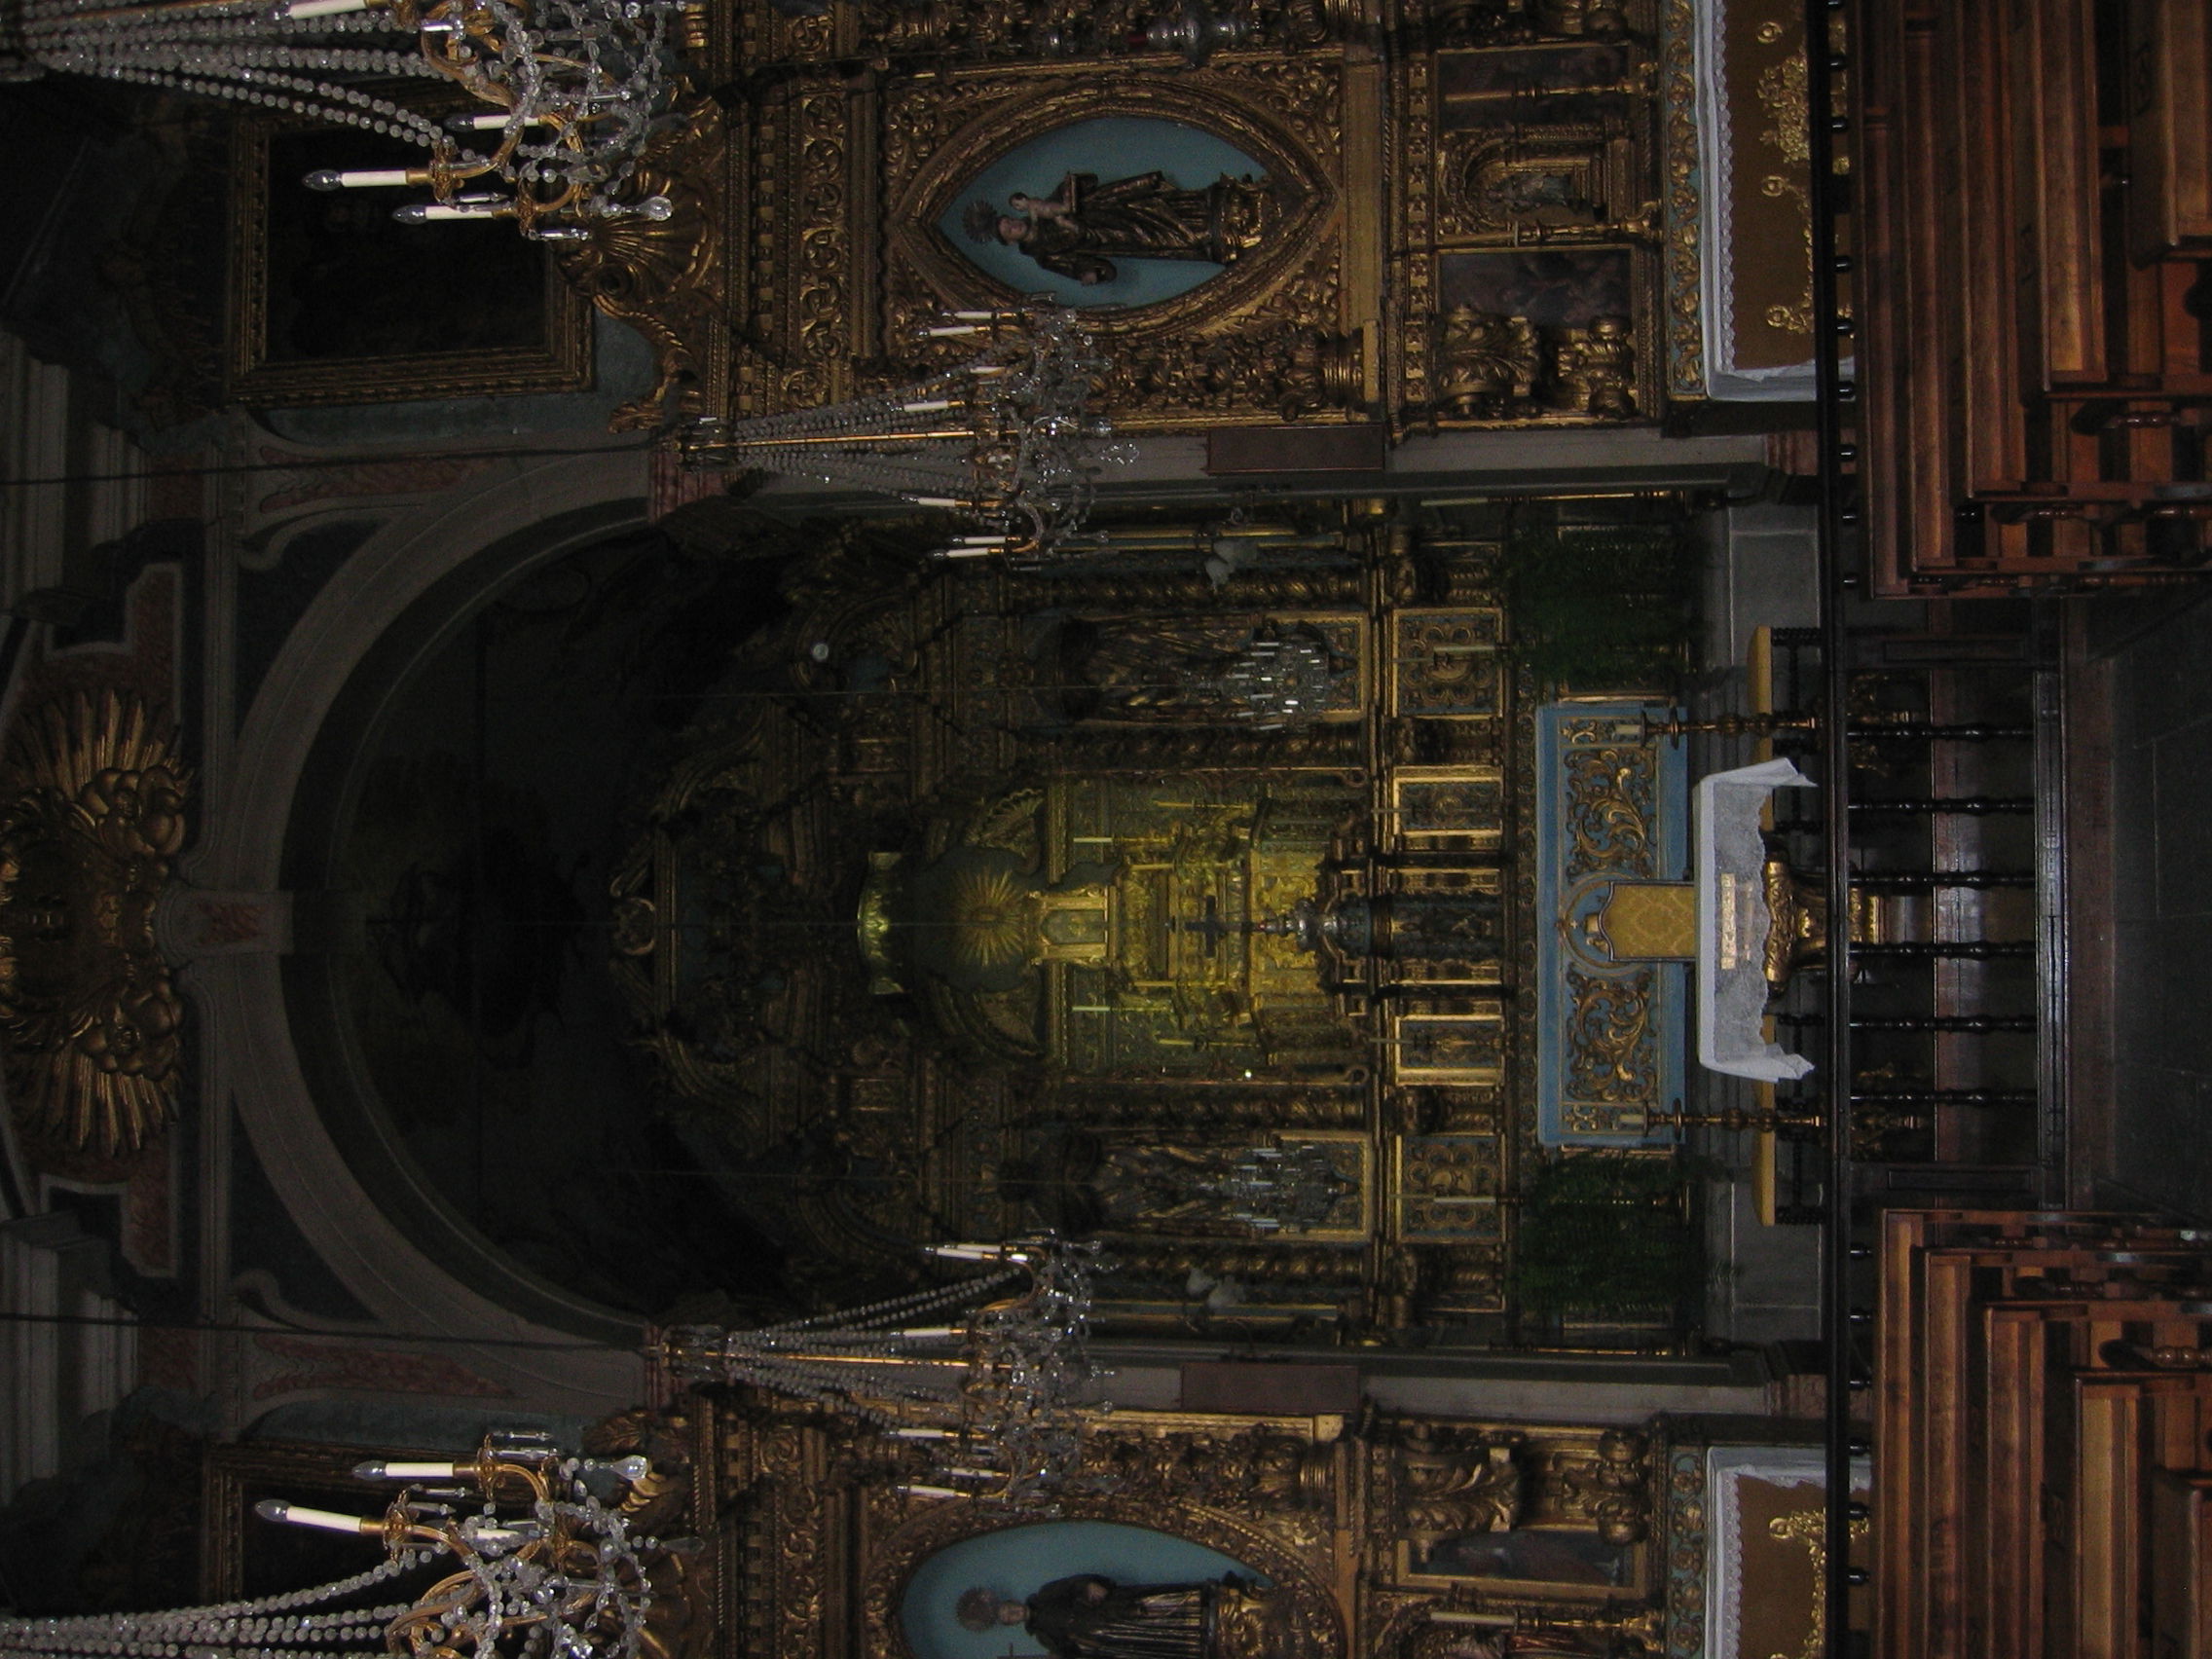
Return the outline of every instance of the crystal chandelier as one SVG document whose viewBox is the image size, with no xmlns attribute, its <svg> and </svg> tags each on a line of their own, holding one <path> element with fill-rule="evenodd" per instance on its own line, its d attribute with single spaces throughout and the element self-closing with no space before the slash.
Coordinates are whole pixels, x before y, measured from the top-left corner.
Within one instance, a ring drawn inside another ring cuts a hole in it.
<svg viewBox="0 0 2212 1659">
<path fill-rule="evenodd" d="M 494 1434 L 472 1458 L 364 1462 L 353 1473 L 363 1480 L 406 1482 L 383 1515 L 358 1516 L 266 1499 L 255 1507 L 263 1519 L 377 1538 L 387 1551 L 383 1564 L 330 1584 L 262 1598 L 162 1611 L 38 1619 L 0 1619 L 0 1654 L 74 1659 L 350 1659 L 374 1653 L 462 1659 L 637 1659 L 652 1591 L 651 1570 L 662 1558 L 696 1550 L 699 1541 L 633 1535 L 618 1504 L 622 1490 L 651 1473 L 643 1456 L 605 1460 L 565 1456 L 542 1435 Z M 413 1603 L 353 1605 L 376 1586 L 442 1561 L 451 1567 Z"/>
<path fill-rule="evenodd" d="M 165 0 L 117 5 L 96 0 L 1 0 L 0 79 L 24 79 L 47 71 L 90 75 L 232 100 L 397 137 L 428 152 L 420 166 L 313 172 L 306 182 L 318 189 L 427 186 L 432 199 L 398 208 L 394 216 L 409 222 L 507 217 L 537 240 L 581 240 L 593 219 L 668 216 L 667 199 L 626 192 L 627 180 L 681 80 L 672 34 L 683 12 L 682 0 Z M 437 121 L 373 89 L 389 79 L 457 85 L 489 110 Z"/>
<path fill-rule="evenodd" d="M 955 513 L 977 528 L 940 550 L 944 557 L 1005 556 L 1028 564 L 1103 538 L 1077 536 L 1092 503 L 1099 461 L 1124 463 L 1133 457 L 1127 446 L 1098 443 L 1111 435 L 1110 424 L 1086 410 L 1107 368 L 1074 311 L 1039 302 L 1013 310 L 960 312 L 922 331 L 922 338 L 974 351 L 968 360 L 897 390 L 830 406 L 735 422 L 697 418 L 677 434 L 683 462 L 694 469 L 758 470 L 886 494 Z"/>
<path fill-rule="evenodd" d="M 1088 1356 L 1088 1331 L 1096 1246 L 1047 1236 L 1005 1244 L 952 1244 L 933 1248 L 938 1257 L 998 1266 L 981 1279 L 923 1291 L 830 1314 L 748 1331 L 703 1326 L 673 1328 L 664 1338 L 661 1355 L 673 1375 L 696 1382 L 739 1382 L 823 1404 L 928 1451 L 933 1467 L 926 1480 L 901 1488 L 913 1496 L 980 1498 L 1018 1508 L 1037 1508 L 1078 1485 L 1084 1429 L 1090 1416 L 1112 1408 L 1078 1401 L 1105 1374 Z M 957 1309 L 964 1315 L 957 1324 L 919 1323 Z"/>
</svg>

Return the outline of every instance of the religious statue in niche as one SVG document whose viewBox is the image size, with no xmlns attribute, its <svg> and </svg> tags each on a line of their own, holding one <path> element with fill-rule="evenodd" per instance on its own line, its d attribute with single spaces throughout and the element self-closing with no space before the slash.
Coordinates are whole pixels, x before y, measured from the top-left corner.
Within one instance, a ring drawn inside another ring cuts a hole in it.
<svg viewBox="0 0 2212 1659">
<path fill-rule="evenodd" d="M 986 1587 L 975 1587 L 961 1595 L 956 1615 L 964 1629 L 982 1633 L 996 1626 L 1022 1627 L 1058 1659 L 1216 1659 L 1224 1650 L 1221 1635 L 1232 1614 L 1260 1600 L 1257 1585 L 1237 1573 L 1227 1573 L 1217 1580 L 1153 1584 L 1121 1583 L 1099 1574 L 1082 1573 L 1048 1582 L 1023 1600 L 1007 1597 Z"/>
<path fill-rule="evenodd" d="M 1256 1238 L 1360 1225 L 1361 1167 L 1358 1144 L 1268 1136 L 1182 1143 L 1153 1134 L 1101 1134 L 1056 1124 L 1043 1125 L 1024 1155 L 1002 1162 L 998 1190 L 1007 1202 L 1031 1204 L 1047 1226 L 1082 1237 L 1101 1231 Z"/>
<path fill-rule="evenodd" d="M 1259 729 L 1292 729 L 1358 709 L 1356 633 L 1320 622 L 1138 617 L 1069 620 L 1057 626 L 1047 650 L 1057 657 L 1056 700 L 1064 717 L 1072 719 L 1249 724 Z"/>
<path fill-rule="evenodd" d="M 1278 216 L 1274 193 L 1266 176 L 1222 174 L 1213 184 L 1186 190 L 1162 170 L 1101 181 L 1095 173 L 1070 171 L 1049 198 L 1013 191 L 1004 211 L 987 199 L 970 203 L 963 222 L 970 237 L 979 243 L 997 242 L 1020 250 L 1048 271 L 1089 286 L 1116 281 L 1118 259 L 1195 261 L 1227 267 L 1261 246 Z"/>
</svg>

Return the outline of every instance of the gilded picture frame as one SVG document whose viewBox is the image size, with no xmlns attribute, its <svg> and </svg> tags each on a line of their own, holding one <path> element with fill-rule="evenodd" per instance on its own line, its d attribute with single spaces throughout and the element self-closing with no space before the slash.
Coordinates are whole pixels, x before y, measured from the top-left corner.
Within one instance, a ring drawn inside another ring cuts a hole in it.
<svg viewBox="0 0 2212 1659">
<path fill-rule="evenodd" d="M 525 241 L 507 221 L 412 226 L 391 222 L 390 209 L 411 198 L 401 189 L 311 193 L 297 182 L 310 167 L 406 166 L 419 158 L 395 139 L 295 121 L 241 121 L 233 137 L 230 193 L 231 259 L 226 310 L 225 397 L 267 408 L 586 391 L 593 380 L 593 307 L 563 278 L 550 247 Z"/>
<path fill-rule="evenodd" d="M 1212 277 L 1159 303 L 1088 312 L 1110 365 L 1099 405 L 1127 430 L 1184 430 L 1286 420 L 1360 421 L 1377 393 L 1375 340 L 1382 308 L 1381 237 L 1382 81 L 1379 66 L 1328 55 L 1253 50 L 1223 53 L 1204 68 L 1162 75 L 1125 60 L 950 64 L 932 73 L 849 84 L 821 72 L 763 88 L 746 115 L 745 203 L 727 229 L 734 308 L 746 320 L 729 394 L 735 412 L 774 413 L 895 385 L 954 360 L 957 346 L 922 335 L 943 311 L 1006 302 L 1016 290 L 987 277 L 940 224 L 966 186 L 1028 139 L 1094 120 L 1154 121 L 1189 128 L 1246 156 L 1295 197 L 1268 239 Z M 1043 193 L 1058 180 L 1019 187 Z"/>
</svg>

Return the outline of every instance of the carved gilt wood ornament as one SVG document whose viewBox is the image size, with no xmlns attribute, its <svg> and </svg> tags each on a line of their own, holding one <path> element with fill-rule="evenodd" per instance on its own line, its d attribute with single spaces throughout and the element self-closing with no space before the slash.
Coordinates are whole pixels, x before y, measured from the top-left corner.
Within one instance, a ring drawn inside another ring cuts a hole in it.
<svg viewBox="0 0 2212 1659">
<path fill-rule="evenodd" d="M 737 419 L 827 404 L 902 385 L 942 349 L 917 333 L 945 311 L 997 307 L 1017 296 L 1024 260 L 986 275 L 956 229 L 964 205 L 1004 189 L 1052 203 L 1069 168 L 1106 187 L 1158 169 L 1185 197 L 1217 187 L 1198 166 L 1115 152 L 1054 161 L 1044 175 L 980 189 L 980 177 L 1051 136 L 1101 121 L 1183 128 L 1247 158 L 1252 180 L 1214 274 L 1176 292 L 1089 313 L 1114 367 L 1100 403 L 1124 430 L 1382 419 L 1395 435 L 1438 425 L 1590 424 L 1657 420 L 1679 378 L 1662 371 L 1696 321 L 1659 304 L 1662 242 L 1676 294 L 1679 205 L 1660 176 L 1678 149 L 1669 112 L 1681 89 L 1670 58 L 1661 94 L 1659 0 L 1391 0 L 1359 17 L 1348 4 L 1225 3 L 1245 37 L 1192 63 L 1169 51 L 1124 50 L 1124 7 L 1086 17 L 1060 0 L 943 0 L 923 9 L 866 5 L 808 16 L 799 0 L 751 0 L 711 13 L 691 69 L 696 93 L 645 162 L 653 188 L 677 205 L 669 220 L 605 229 L 563 254 L 564 270 L 605 312 L 645 331 L 658 357 L 658 387 L 616 418 L 639 426 L 674 392 L 676 412 Z M 1377 53 L 1377 29 L 1403 47 Z"/>
<path fill-rule="evenodd" d="M 135 697 L 111 690 L 96 698 L 84 692 L 50 703 L 21 719 L 0 773 L 0 1050 L 18 1123 L 36 1135 L 107 1158 L 138 1149 L 174 1114 L 180 1072 L 178 1030 L 183 1011 L 154 935 L 154 910 L 185 833 L 183 809 L 191 773 L 175 756 L 175 734 Z"/>
<path fill-rule="evenodd" d="M 713 1499 L 726 1520 L 716 1548 L 727 1619 L 719 1651 L 767 1659 L 917 1659 L 908 1596 L 924 1568 L 943 1552 L 1008 1530 L 1090 1521 L 1145 1529 L 1230 1558 L 1256 1580 L 1216 1641 L 1217 1659 L 1415 1659 L 1445 1654 L 1436 1632 L 1517 1637 L 1510 1652 L 1639 1653 L 1658 1629 L 1662 1576 L 1650 1542 L 1601 1545 L 1604 1523 L 1579 1486 L 1617 1443 L 1635 1448 L 1638 1502 L 1651 1510 L 1643 1433 L 1427 1418 L 1342 1419 L 1121 1411 L 1101 1419 L 1087 1443 L 1086 1471 L 1109 1491 L 1062 1500 L 1049 1517 L 903 1493 L 919 1455 L 795 1404 L 744 1391 L 696 1400 L 689 1409 L 711 1416 L 719 1468 Z M 1544 1542 L 1543 1560 L 1610 1550 L 1623 1567 L 1617 1583 L 1568 1583 L 1430 1566 L 1432 1544 L 1464 1537 Z M 1097 1570 L 1073 1550 L 1053 1573 Z M 1036 1586 L 1007 1582 L 995 1590 L 1023 1596 Z"/>
</svg>

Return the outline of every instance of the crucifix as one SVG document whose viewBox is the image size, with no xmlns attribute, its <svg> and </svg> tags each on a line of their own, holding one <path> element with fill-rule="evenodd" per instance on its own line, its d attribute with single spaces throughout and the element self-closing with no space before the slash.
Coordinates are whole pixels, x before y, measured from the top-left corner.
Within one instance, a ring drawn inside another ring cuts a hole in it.
<svg viewBox="0 0 2212 1659">
<path fill-rule="evenodd" d="M 1176 925 L 1182 932 L 1200 935 L 1204 940 L 1204 956 L 1210 959 L 1217 957 L 1220 940 L 1231 934 L 1243 931 L 1239 926 L 1223 921 L 1219 913 L 1218 901 L 1215 896 L 1209 895 L 1205 898 L 1202 917 L 1181 920 Z"/>
</svg>

